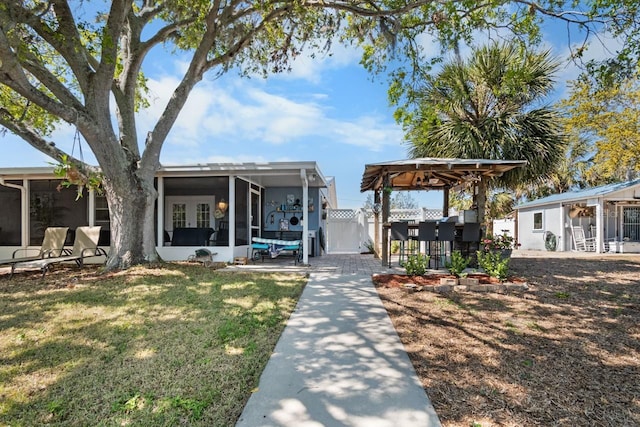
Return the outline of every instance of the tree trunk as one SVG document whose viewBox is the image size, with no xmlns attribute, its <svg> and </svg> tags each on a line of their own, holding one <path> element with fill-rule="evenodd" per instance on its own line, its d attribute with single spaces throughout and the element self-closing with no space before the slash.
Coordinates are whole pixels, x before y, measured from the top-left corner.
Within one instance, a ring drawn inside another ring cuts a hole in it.
<svg viewBox="0 0 640 427">
<path fill-rule="evenodd" d="M 154 203 L 156 194 L 151 183 L 147 185 L 134 174 L 129 171 L 118 174 L 118 177 L 114 180 L 108 178 L 104 179 L 104 189 L 109 207 L 111 230 L 111 244 L 110 253 L 105 266 L 107 271 L 126 269 L 134 265 L 159 260 L 155 249 L 154 222 Z"/>
<path fill-rule="evenodd" d="M 152 263 L 162 261 L 156 250 L 156 237 L 155 214 L 156 201 L 157 197 L 157 192 L 152 184 L 146 193 L 147 194 L 145 206 L 143 237 L 143 249 L 145 256 L 145 261 Z M 159 241 L 161 244 L 162 240 Z"/>
</svg>

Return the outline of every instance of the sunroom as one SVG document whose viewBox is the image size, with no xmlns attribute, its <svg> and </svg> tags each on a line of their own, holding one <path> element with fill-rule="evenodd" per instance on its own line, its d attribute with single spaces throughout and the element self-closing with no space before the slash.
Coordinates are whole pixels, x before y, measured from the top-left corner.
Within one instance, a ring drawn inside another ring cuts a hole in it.
<svg viewBox="0 0 640 427">
<path fill-rule="evenodd" d="M 325 178 L 315 162 L 276 162 L 272 163 L 225 163 L 173 166 L 164 166 L 157 172 L 155 183 L 158 194 L 155 221 L 157 249 L 162 258 L 169 261 L 186 259 L 199 248 L 206 248 L 214 254 L 214 261 L 232 262 L 236 257 L 250 257 L 252 237 L 259 237 L 302 241 L 302 258 L 304 263 L 309 262 L 307 257 L 321 255 L 320 241 L 324 224 L 323 209 L 336 206 L 334 180 Z M 45 228 L 52 226 L 69 226 L 71 231 L 66 243 L 71 244 L 75 227 L 86 225 L 101 225 L 102 229 L 100 245 L 107 248 L 110 244 L 109 210 L 105 198 L 92 192 L 77 200 L 74 188 L 61 188 L 51 168 L 0 168 L 0 204 L 3 208 L 0 217 L 0 257 L 10 257 L 14 250 L 21 247 L 39 247 Z"/>
</svg>

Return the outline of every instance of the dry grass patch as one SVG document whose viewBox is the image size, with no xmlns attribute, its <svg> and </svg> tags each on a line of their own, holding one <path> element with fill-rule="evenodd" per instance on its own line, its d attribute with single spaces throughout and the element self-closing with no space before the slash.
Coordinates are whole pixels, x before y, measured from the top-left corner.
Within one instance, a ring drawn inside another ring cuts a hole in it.
<svg viewBox="0 0 640 427">
<path fill-rule="evenodd" d="M 306 282 L 300 275 L 271 275 L 216 271 L 198 266 L 168 264 L 158 268 L 138 268 L 118 274 L 100 275 L 90 267 L 82 270 L 58 268 L 41 280 L 37 274 L 21 274 L 9 280 L 6 274 L 0 279 L 0 425 L 39 425 L 47 423 L 63 425 L 233 425 L 244 407 Z"/>
<path fill-rule="evenodd" d="M 444 295 L 422 292 L 410 294 L 403 290 L 379 286 L 378 290 L 424 386 L 445 426 L 578 426 L 640 426 L 640 257 L 608 257 L 604 258 L 576 258 L 552 259 L 514 258 L 511 265 L 514 274 L 529 279 L 530 291 L 523 294 L 499 294 L 455 293 Z"/>
</svg>

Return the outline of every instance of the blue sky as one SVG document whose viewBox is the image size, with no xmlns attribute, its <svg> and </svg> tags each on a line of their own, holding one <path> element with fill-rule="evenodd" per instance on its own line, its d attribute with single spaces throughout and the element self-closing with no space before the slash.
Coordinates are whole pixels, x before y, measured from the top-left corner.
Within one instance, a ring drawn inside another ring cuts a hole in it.
<svg viewBox="0 0 640 427">
<path fill-rule="evenodd" d="M 165 143 L 161 157 L 162 164 L 186 164 L 218 162 L 317 161 L 323 173 L 336 179 L 339 208 L 361 208 L 368 194 L 359 192 L 360 182 L 365 164 L 406 158 L 407 147 L 403 142 L 402 130 L 393 120 L 393 108 L 388 105 L 386 80 L 382 75 L 374 79 L 359 65 L 360 53 L 357 49 L 335 46 L 333 55 L 314 59 L 302 55 L 295 63 L 291 73 L 262 78 L 241 78 L 232 72 L 218 79 L 207 78 L 197 85 Z M 139 133 L 144 136 L 159 115 L 186 65 L 185 59 L 162 51 L 149 58 L 145 66 L 151 92 L 151 107 L 139 115 Z M 46 166 L 51 160 L 14 136 L 7 134 L 1 137 L 4 155 L 0 158 L 0 167 L 33 166 Z M 441 209 L 442 197 L 440 192 L 411 193 L 421 206 Z M 52 138 L 59 147 L 70 151 L 73 145 L 73 129 L 66 127 L 58 130 Z M 554 52 L 562 58 L 567 56 L 566 29 L 560 29 L 557 34 L 547 33 L 547 39 L 559 41 Z M 575 67 L 569 64 L 556 76 L 559 83 L 557 97 L 564 91 L 564 82 L 578 75 Z M 83 150 L 85 160 L 94 163 L 85 142 Z M 590 54 L 598 56 L 602 49 L 595 46 Z M 78 155 L 77 145 L 74 154 Z"/>
</svg>

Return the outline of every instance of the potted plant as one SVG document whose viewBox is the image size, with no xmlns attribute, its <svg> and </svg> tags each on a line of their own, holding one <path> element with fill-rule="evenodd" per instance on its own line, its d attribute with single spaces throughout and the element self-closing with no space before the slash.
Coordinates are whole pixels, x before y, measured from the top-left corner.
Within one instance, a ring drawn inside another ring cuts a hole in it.
<svg viewBox="0 0 640 427">
<path fill-rule="evenodd" d="M 502 234 L 498 235 L 488 235 L 481 240 L 480 245 L 480 249 L 485 252 L 499 252 L 502 258 L 510 258 L 512 251 L 515 247 L 520 246 L 513 237 L 507 234 Z"/>
</svg>

